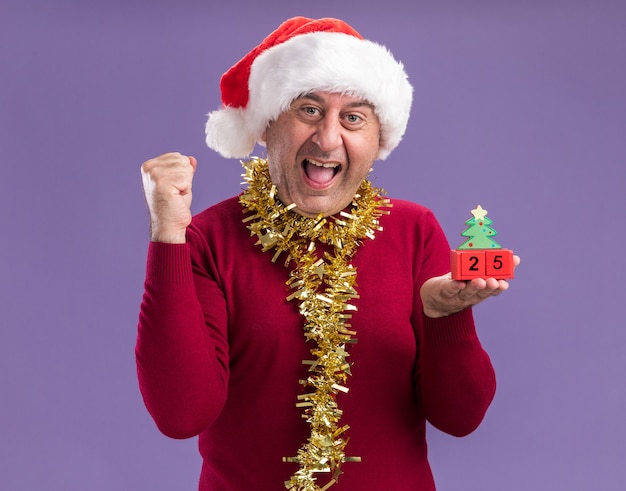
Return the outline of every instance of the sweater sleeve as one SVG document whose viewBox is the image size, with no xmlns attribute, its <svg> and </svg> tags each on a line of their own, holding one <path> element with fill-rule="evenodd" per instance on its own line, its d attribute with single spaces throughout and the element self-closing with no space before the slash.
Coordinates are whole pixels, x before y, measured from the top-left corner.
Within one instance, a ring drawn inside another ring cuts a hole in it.
<svg viewBox="0 0 626 491">
<path fill-rule="evenodd" d="M 475 430 L 482 420 L 495 394 L 495 373 L 489 357 L 481 345 L 476 333 L 471 308 L 448 317 L 433 319 L 423 316 L 423 333 L 420 345 L 419 360 L 419 374 L 422 405 L 425 417 L 432 425 L 445 432 L 457 436 L 464 436 Z"/>
<path fill-rule="evenodd" d="M 433 216 L 429 214 L 420 233 L 423 247 L 419 255 L 422 264 L 416 265 L 419 274 L 415 286 L 416 311 L 413 320 L 416 325 L 418 341 L 418 361 L 416 367 L 416 377 L 423 413 L 431 424 L 442 431 L 457 436 L 464 436 L 475 430 L 482 420 L 495 394 L 495 374 L 492 364 L 477 335 L 471 308 L 445 318 L 433 319 L 424 315 L 419 290 L 427 279 L 450 272 L 450 246 L 439 224 Z"/>
<path fill-rule="evenodd" d="M 135 350 L 139 385 L 146 406 L 160 431 L 173 438 L 187 438 L 197 435 L 211 424 L 221 410 L 225 401 L 228 376 L 227 350 L 220 341 L 220 337 L 212 332 L 225 332 L 226 312 L 223 296 L 215 281 L 193 264 L 189 244 L 150 243 L 148 250 L 145 287 L 140 309 L 137 341 Z M 210 313 L 203 312 L 198 292 L 202 292 L 202 305 L 210 306 Z"/>
</svg>

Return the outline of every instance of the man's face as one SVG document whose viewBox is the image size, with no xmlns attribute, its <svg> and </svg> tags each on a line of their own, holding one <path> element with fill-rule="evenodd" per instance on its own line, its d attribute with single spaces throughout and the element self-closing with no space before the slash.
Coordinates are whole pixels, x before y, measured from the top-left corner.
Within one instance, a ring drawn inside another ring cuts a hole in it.
<svg viewBox="0 0 626 491">
<path fill-rule="evenodd" d="M 289 109 L 269 124 L 263 136 L 267 146 L 268 163 L 271 180 L 278 187 L 278 196 L 285 205 L 297 204 L 295 211 L 305 216 L 314 217 L 321 213 L 325 216 L 332 215 L 344 209 L 351 201 L 362 181 L 366 177 L 378 155 L 380 140 L 380 125 L 372 105 L 360 98 L 335 93 L 315 92 L 294 100 Z"/>
</svg>

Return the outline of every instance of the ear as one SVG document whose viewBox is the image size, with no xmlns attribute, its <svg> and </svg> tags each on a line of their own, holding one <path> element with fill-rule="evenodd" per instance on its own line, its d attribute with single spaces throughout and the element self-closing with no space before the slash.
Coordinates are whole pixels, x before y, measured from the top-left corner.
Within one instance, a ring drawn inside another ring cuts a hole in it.
<svg viewBox="0 0 626 491">
<path fill-rule="evenodd" d="M 374 161 L 379 160 L 381 160 L 380 155 L 383 150 L 383 133 L 381 128 L 381 131 L 378 132 L 378 152 L 376 153 L 376 157 L 374 160 Z"/>
<path fill-rule="evenodd" d="M 269 129 L 274 122 L 276 120 L 272 119 L 267 122 L 263 131 L 260 137 L 259 141 L 263 143 L 264 145 L 267 141 L 267 133 Z"/>
</svg>

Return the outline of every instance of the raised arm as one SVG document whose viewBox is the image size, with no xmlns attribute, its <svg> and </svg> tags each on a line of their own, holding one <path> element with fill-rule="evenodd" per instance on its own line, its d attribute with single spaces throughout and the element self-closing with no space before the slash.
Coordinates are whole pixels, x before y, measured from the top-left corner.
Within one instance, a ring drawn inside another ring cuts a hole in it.
<svg viewBox="0 0 626 491">
<path fill-rule="evenodd" d="M 144 162 L 142 171 L 146 201 L 150 213 L 151 239 L 148 252 L 145 287 L 140 310 L 136 351 L 137 370 L 140 389 L 148 410 L 162 433 L 174 438 L 185 438 L 197 435 L 212 423 L 224 405 L 228 377 L 227 344 L 216 332 L 224 332 L 227 321 L 223 295 L 209 274 L 193 264 L 191 248 L 192 244 L 188 244 L 187 228 L 191 221 L 191 184 L 196 165 L 195 158 L 171 153 Z M 203 310 L 202 305 L 211 312 L 210 319 Z M 199 291 L 203 292 L 201 304 Z"/>
</svg>

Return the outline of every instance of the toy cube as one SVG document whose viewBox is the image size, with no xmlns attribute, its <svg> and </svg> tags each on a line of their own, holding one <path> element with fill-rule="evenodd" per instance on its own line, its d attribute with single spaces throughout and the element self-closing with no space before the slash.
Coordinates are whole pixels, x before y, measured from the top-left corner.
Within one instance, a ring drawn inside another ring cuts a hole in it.
<svg viewBox="0 0 626 491">
<path fill-rule="evenodd" d="M 513 254 L 511 250 L 498 248 L 500 249 L 453 250 L 451 252 L 451 268 L 452 278 L 456 280 L 470 280 L 476 278 L 483 278 L 510 279 L 514 277 Z"/>
<path fill-rule="evenodd" d="M 486 259 L 485 263 L 486 267 L 486 277 L 492 277 L 498 279 L 512 279 L 514 276 L 513 251 L 508 249 L 496 249 L 484 251 Z"/>
<path fill-rule="evenodd" d="M 486 276 L 485 254 L 485 250 L 453 250 L 451 253 L 451 266 L 452 278 L 458 280 L 470 280 L 474 278 L 482 278 Z"/>
</svg>

